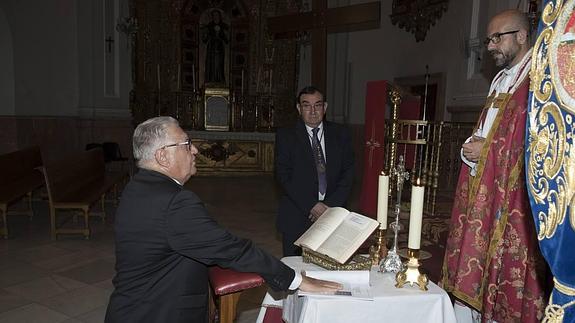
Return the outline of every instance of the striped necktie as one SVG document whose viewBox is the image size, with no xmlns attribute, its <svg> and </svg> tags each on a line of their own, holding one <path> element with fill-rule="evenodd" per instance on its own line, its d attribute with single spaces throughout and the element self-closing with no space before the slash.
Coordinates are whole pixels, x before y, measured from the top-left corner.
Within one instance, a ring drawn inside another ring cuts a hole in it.
<svg viewBox="0 0 575 323">
<path fill-rule="evenodd" d="M 326 175 L 326 164 L 325 159 L 321 145 L 318 135 L 319 128 L 315 128 L 311 130 L 313 134 L 312 139 L 312 148 L 318 176 L 318 188 L 320 194 L 325 195 L 327 186 Z"/>
</svg>

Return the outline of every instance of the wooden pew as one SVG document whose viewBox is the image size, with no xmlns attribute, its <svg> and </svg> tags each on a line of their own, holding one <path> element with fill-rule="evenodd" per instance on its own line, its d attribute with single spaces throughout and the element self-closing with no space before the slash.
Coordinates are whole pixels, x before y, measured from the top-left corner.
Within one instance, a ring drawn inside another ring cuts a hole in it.
<svg viewBox="0 0 575 323">
<path fill-rule="evenodd" d="M 23 211 L 8 211 L 8 206 L 19 200 L 23 197 L 26 197 L 28 201 L 28 210 L 23 212 L 31 218 L 33 217 L 32 198 L 33 191 L 39 188 L 45 183 L 40 168 L 42 165 L 42 159 L 39 147 L 34 146 L 6 154 L 0 156 L 0 212 L 3 225 L 0 229 L 0 236 L 8 237 L 7 215 L 21 213 Z"/>
<path fill-rule="evenodd" d="M 56 239 L 59 234 L 83 234 L 86 240 L 90 238 L 89 215 L 99 215 L 104 222 L 105 218 L 105 195 L 112 191 L 117 191 L 117 186 L 127 179 L 127 172 L 107 174 L 105 170 L 105 163 L 102 149 L 92 149 L 78 153 L 58 162 L 45 165 L 43 170 L 47 188 L 50 208 L 51 224 L 51 238 Z M 65 210 L 80 211 L 83 216 L 84 227 L 79 228 L 59 228 L 57 216 L 59 210 Z M 101 212 L 97 214 L 92 211 L 92 207 L 100 201 Z"/>
</svg>

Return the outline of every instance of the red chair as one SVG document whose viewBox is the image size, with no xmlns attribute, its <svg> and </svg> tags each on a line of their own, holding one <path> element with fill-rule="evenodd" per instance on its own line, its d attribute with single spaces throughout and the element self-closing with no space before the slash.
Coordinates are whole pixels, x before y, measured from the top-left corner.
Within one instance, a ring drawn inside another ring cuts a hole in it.
<svg viewBox="0 0 575 323">
<path fill-rule="evenodd" d="M 218 307 L 219 311 L 220 323 L 233 323 L 236 316 L 237 305 L 241 294 L 244 290 L 261 286 L 264 282 L 263 278 L 257 274 L 253 273 L 247 273 L 239 272 L 229 269 L 225 269 L 215 266 L 209 268 L 209 280 L 215 295 L 219 298 L 219 303 Z"/>
<path fill-rule="evenodd" d="M 274 307 L 267 307 L 266 310 L 265 315 L 263 319 L 263 323 L 283 323 L 282 314 L 282 308 Z"/>
</svg>

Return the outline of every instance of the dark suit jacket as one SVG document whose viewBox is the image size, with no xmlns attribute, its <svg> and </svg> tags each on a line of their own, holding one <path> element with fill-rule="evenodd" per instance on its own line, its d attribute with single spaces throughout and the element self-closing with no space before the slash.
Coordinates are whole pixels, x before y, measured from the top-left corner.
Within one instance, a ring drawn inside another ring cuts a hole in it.
<svg viewBox="0 0 575 323">
<path fill-rule="evenodd" d="M 310 210 L 318 201 L 318 177 L 309 137 L 304 123 L 300 119 L 294 127 L 279 129 L 276 134 L 275 161 L 275 170 L 276 178 L 283 190 L 283 195 L 280 201 L 277 222 L 279 231 L 285 233 L 303 233 L 311 224 L 309 218 Z M 347 129 L 341 125 L 324 121 L 323 125 L 326 162 L 326 170 L 327 188 L 325 197 L 323 202 L 329 207 L 344 206 L 350 194 L 353 178 L 354 160 L 351 137 Z"/>
<path fill-rule="evenodd" d="M 115 229 L 116 247 L 116 275 L 113 281 L 115 289 L 110 298 L 105 322 L 208 322 L 208 282 L 207 265 L 217 265 L 242 271 L 259 273 L 273 289 L 287 290 L 295 275 L 294 271 L 275 258 L 255 247 L 250 240 L 235 237 L 217 224 L 207 212 L 202 202 L 193 192 L 186 190 L 168 177 L 157 172 L 141 169 L 124 189 L 116 215 Z"/>
</svg>

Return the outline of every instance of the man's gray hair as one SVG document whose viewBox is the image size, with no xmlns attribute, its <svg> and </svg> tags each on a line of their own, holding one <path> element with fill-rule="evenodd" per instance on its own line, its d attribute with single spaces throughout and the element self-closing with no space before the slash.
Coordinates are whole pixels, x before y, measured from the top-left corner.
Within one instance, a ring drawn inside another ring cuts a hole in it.
<svg viewBox="0 0 575 323">
<path fill-rule="evenodd" d="M 143 122 L 136 127 L 133 137 L 133 152 L 134 158 L 137 162 L 138 166 L 141 166 L 145 162 L 154 159 L 154 155 L 157 149 L 158 149 L 165 145 L 168 135 L 168 128 L 172 126 L 180 126 L 177 120 L 171 117 L 162 116 L 149 119 Z"/>
</svg>

